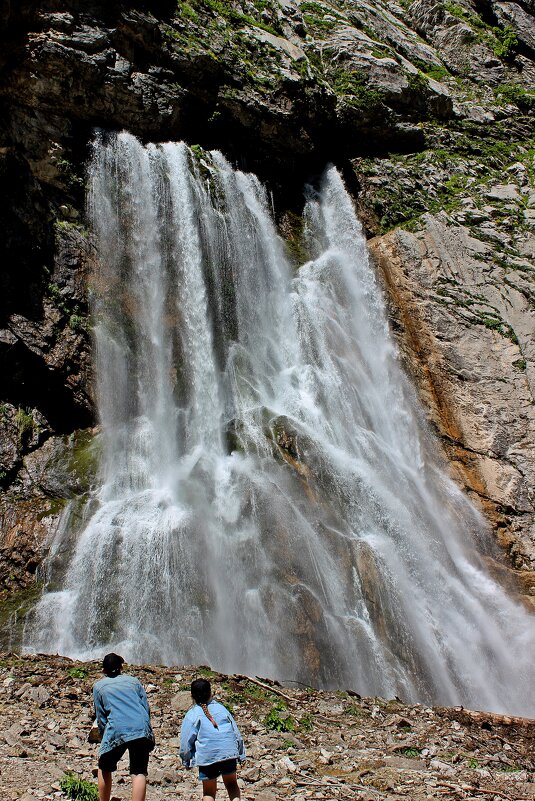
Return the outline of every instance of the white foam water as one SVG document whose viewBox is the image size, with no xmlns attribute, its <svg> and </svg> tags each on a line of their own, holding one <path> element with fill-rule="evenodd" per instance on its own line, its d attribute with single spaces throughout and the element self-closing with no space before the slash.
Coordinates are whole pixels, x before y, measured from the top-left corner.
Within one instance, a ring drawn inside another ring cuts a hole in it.
<svg viewBox="0 0 535 801">
<path fill-rule="evenodd" d="M 84 658 L 116 650 L 133 662 L 208 663 L 220 670 L 265 675 L 413 701 L 458 704 L 519 714 L 535 714 L 535 689 L 530 677 L 535 659 L 534 619 L 502 589 L 484 566 L 489 535 L 480 516 L 447 474 L 412 391 L 399 366 L 382 299 L 352 202 L 336 169 L 328 167 L 317 190 L 308 187 L 302 240 L 310 258 L 295 271 L 276 230 L 265 189 L 254 176 L 235 171 L 220 153 L 195 154 L 184 144 L 143 145 L 126 133 L 96 143 L 91 167 L 89 208 L 100 260 L 92 282 L 97 390 L 102 452 L 99 487 L 76 524 L 66 515 L 49 560 L 47 587 L 26 628 L 26 648 Z"/>
</svg>

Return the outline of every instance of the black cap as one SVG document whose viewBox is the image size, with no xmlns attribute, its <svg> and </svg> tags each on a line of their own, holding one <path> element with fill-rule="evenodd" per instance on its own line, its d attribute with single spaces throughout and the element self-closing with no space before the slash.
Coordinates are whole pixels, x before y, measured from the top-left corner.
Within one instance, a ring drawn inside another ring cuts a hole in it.
<svg viewBox="0 0 535 801">
<path fill-rule="evenodd" d="M 123 657 L 120 656 L 114 653 L 108 653 L 104 658 L 102 664 L 103 671 L 107 676 L 112 677 L 119 674 L 124 661 Z"/>
</svg>

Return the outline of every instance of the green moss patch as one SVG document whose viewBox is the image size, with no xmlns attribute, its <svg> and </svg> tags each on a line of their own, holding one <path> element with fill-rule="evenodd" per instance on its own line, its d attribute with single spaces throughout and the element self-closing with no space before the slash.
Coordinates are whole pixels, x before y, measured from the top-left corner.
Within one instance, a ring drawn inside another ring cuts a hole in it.
<svg viewBox="0 0 535 801">
<path fill-rule="evenodd" d="M 0 596 L 0 650 L 12 650 L 20 646 L 26 616 L 33 607 L 41 594 L 42 588 L 42 582 L 37 582 L 10 595 L 4 590 Z"/>
</svg>

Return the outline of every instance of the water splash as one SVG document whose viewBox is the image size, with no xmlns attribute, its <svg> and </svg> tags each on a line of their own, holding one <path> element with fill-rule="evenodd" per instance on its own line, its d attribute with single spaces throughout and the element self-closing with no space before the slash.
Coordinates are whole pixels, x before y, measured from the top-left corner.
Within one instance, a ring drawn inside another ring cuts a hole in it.
<svg viewBox="0 0 535 801">
<path fill-rule="evenodd" d="M 133 662 L 208 663 L 222 670 L 267 675 L 416 701 L 454 703 L 524 714 L 535 712 L 534 688 L 529 679 L 535 657 L 534 621 L 490 577 L 481 558 L 487 536 L 480 516 L 446 474 L 425 429 L 416 400 L 399 367 L 382 300 L 350 198 L 335 168 L 325 171 L 319 191 L 307 188 L 304 238 L 311 258 L 294 274 L 273 222 L 266 192 L 254 176 L 234 171 L 219 152 L 200 158 L 181 143 L 144 147 L 127 133 L 97 145 L 91 167 L 89 206 L 101 261 L 93 280 L 97 389 L 103 444 L 100 487 L 76 530 L 64 524 L 61 536 L 78 536 L 63 577 L 50 565 L 48 586 L 26 629 L 27 648 L 85 658 L 116 649 Z"/>
</svg>

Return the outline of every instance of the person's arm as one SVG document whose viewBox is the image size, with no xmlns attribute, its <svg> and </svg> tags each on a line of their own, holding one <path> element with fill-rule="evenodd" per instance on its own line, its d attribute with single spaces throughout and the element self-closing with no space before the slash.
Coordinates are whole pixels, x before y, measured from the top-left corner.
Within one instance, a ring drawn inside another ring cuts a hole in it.
<svg viewBox="0 0 535 801">
<path fill-rule="evenodd" d="M 182 723 L 180 738 L 180 756 L 183 764 L 186 768 L 190 768 L 195 752 L 195 746 L 197 738 L 199 721 L 186 715 Z"/>
<path fill-rule="evenodd" d="M 99 731 L 102 737 L 107 721 L 107 716 L 101 696 L 98 690 L 94 686 L 93 691 L 93 696 L 95 711 L 95 715 Z"/>
<path fill-rule="evenodd" d="M 229 716 L 236 739 L 238 748 L 238 758 L 240 762 L 244 762 L 246 758 L 246 754 L 245 749 L 243 738 L 235 721 L 232 715 L 229 712 Z"/>
<path fill-rule="evenodd" d="M 145 708 L 150 721 L 150 710 L 147 697 L 146 692 L 142 684 L 138 679 L 136 686 L 137 692 L 140 698 L 142 706 Z"/>
</svg>

